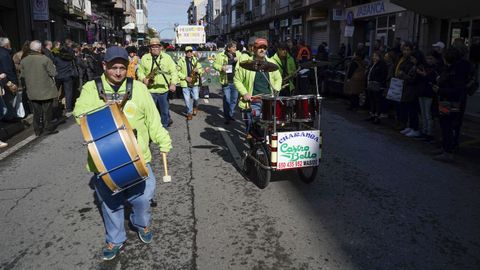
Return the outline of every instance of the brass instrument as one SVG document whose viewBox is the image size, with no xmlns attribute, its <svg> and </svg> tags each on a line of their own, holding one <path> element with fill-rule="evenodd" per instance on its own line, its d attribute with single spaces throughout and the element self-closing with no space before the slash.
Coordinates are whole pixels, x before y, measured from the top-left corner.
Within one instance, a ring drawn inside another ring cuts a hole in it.
<svg viewBox="0 0 480 270">
<path fill-rule="evenodd" d="M 188 76 L 192 79 L 191 80 L 188 84 L 189 87 L 191 87 L 195 85 L 197 83 L 198 79 L 198 74 L 195 70 L 195 67 L 191 72 L 190 76 Z"/>
<path fill-rule="evenodd" d="M 158 67 L 154 67 L 146 77 L 147 81 L 147 85 L 145 86 L 150 87 L 153 85 L 155 77 L 158 72 Z"/>
</svg>

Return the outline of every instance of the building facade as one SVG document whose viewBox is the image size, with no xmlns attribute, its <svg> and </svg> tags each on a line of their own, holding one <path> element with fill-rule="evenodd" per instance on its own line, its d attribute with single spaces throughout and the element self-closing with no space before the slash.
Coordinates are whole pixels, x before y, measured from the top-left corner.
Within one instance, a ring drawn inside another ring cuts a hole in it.
<svg viewBox="0 0 480 270">
<path fill-rule="evenodd" d="M 0 35 L 9 37 L 15 50 L 18 50 L 23 42 L 35 39 L 42 40 L 55 40 L 64 41 L 67 37 L 78 43 L 85 42 L 92 43 L 96 41 L 111 42 L 121 42 L 125 39 L 126 33 L 123 27 L 127 24 L 136 22 L 135 0 L 4 0 L 0 2 Z"/>
</svg>

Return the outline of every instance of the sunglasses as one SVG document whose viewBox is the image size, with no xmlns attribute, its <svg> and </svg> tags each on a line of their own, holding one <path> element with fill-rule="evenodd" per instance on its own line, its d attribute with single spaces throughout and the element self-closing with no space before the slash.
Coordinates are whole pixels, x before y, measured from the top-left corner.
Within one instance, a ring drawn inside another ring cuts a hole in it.
<svg viewBox="0 0 480 270">
<path fill-rule="evenodd" d="M 185 52 L 189 53 L 190 52 L 194 52 L 192 50 L 188 50 Z"/>
<path fill-rule="evenodd" d="M 267 46 L 263 45 L 259 46 L 254 48 L 259 49 L 267 50 Z"/>
</svg>

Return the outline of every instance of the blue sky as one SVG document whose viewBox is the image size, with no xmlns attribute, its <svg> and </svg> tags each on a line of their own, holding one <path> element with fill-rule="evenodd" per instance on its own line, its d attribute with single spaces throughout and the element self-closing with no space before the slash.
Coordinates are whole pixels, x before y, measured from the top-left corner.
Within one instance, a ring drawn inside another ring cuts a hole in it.
<svg viewBox="0 0 480 270">
<path fill-rule="evenodd" d="M 175 23 L 183 24 L 187 24 L 187 11 L 190 1 L 191 0 L 147 0 L 148 12 L 148 23 L 150 27 L 154 27 L 157 31 L 161 31 L 160 35 L 162 39 L 163 38 L 174 38 L 174 33 L 173 28 Z"/>
</svg>

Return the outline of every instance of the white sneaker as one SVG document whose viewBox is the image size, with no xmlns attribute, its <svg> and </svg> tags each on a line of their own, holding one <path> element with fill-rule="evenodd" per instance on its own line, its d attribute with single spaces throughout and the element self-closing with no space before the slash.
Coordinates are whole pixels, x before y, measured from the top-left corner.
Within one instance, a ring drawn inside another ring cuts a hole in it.
<svg viewBox="0 0 480 270">
<path fill-rule="evenodd" d="M 400 133 L 405 135 L 406 134 L 410 132 L 411 131 L 413 130 L 410 128 L 406 128 L 401 131 L 400 132 Z"/>
<path fill-rule="evenodd" d="M 65 115 L 66 118 L 68 118 L 72 116 L 73 114 L 73 112 L 66 112 Z"/>
<path fill-rule="evenodd" d="M 0 141 L 0 148 L 4 148 L 8 146 L 8 143 L 6 143 L 2 141 Z"/>
<path fill-rule="evenodd" d="M 405 134 L 404 135 L 408 137 L 417 137 L 421 135 L 422 134 L 418 131 L 412 130 L 411 131 Z"/>
</svg>

